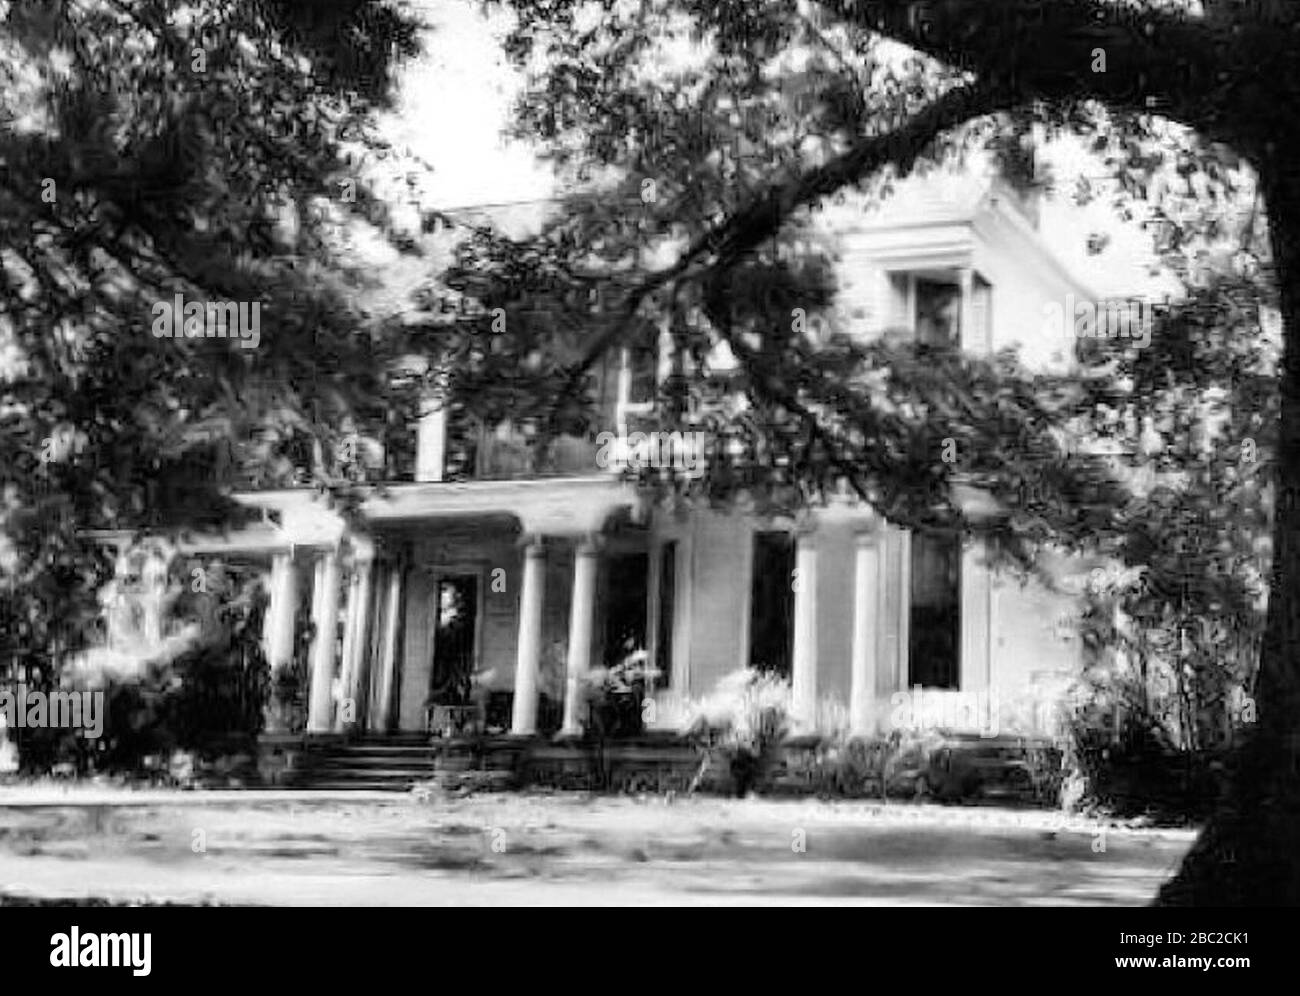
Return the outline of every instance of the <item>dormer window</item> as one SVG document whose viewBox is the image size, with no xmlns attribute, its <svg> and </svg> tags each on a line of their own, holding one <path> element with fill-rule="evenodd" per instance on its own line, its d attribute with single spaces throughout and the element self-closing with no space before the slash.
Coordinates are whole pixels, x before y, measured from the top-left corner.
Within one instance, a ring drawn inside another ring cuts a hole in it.
<svg viewBox="0 0 1300 996">
<path fill-rule="evenodd" d="M 929 279 L 917 278 L 915 286 L 915 338 L 919 345 L 941 349 L 954 349 L 960 346 L 961 302 L 961 289 L 957 283 L 947 283 Z"/>
<path fill-rule="evenodd" d="M 888 274 L 888 302 L 884 312 L 895 327 L 908 330 L 917 345 L 934 350 L 965 350 L 984 355 L 992 350 L 991 326 L 992 308 L 992 289 L 990 284 L 969 267 L 932 268 L 924 271 L 896 271 Z"/>
</svg>

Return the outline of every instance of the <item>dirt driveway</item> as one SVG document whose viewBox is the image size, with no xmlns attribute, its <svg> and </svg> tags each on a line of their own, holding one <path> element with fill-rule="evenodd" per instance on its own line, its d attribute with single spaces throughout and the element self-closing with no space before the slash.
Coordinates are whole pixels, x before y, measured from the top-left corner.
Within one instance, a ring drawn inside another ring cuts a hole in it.
<svg viewBox="0 0 1300 996">
<path fill-rule="evenodd" d="M 73 792 L 63 796 L 3 789 L 0 793 L 0 896 L 12 901 L 30 898 L 92 898 L 113 901 L 342 905 L 688 905 L 711 904 L 1135 905 L 1145 903 L 1192 843 L 1192 831 L 1131 829 L 1008 810 L 846 802 L 588 797 L 580 795 L 487 795 L 458 799 L 353 794 Z"/>
</svg>

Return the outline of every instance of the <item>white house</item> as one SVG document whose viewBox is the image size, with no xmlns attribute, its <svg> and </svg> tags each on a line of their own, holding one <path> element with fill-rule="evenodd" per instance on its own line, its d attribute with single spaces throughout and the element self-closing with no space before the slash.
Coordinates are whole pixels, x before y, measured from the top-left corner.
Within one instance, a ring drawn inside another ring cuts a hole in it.
<svg viewBox="0 0 1300 996">
<path fill-rule="evenodd" d="M 700 696 L 735 669 L 756 664 L 790 677 L 797 720 L 811 728 L 836 713 L 856 731 L 869 732 L 898 721 L 900 693 L 920 687 L 930 702 L 984 696 L 1008 703 L 1049 699 L 1081 660 L 1068 623 L 1075 599 L 1002 576 L 985 565 L 978 542 L 909 533 L 848 499 L 805 511 L 797 521 L 656 506 L 596 459 L 589 440 L 562 453 L 555 474 L 530 476 L 514 469 L 509 432 L 483 437 L 472 473 L 447 480 L 444 415 L 436 410 L 420 420 L 415 474 L 364 501 L 361 530 L 349 528 L 308 489 L 248 493 L 239 500 L 265 511 L 265 524 L 190 548 L 254 558 L 264 565 L 270 596 L 264 641 L 273 668 L 287 667 L 294 653 L 296 627 L 315 622 L 308 669 L 307 732 L 424 730 L 429 702 L 463 702 L 472 673 L 493 722 L 517 734 L 579 729 L 585 718 L 577 689 L 585 671 L 641 648 L 661 671 L 653 690 L 665 724 L 680 696 Z M 1088 288 L 1063 268 L 1037 233 L 1032 208 L 998 185 L 960 181 L 894 199 L 883 211 L 833 219 L 842 262 L 837 319 L 866 337 L 892 327 L 981 354 L 1017 343 L 1027 363 L 1044 367 L 1070 363 L 1069 342 L 1044 332 L 1044 314 L 1067 299 L 1096 300 Z M 625 351 L 617 374 L 610 429 L 639 401 L 633 362 Z"/>
</svg>

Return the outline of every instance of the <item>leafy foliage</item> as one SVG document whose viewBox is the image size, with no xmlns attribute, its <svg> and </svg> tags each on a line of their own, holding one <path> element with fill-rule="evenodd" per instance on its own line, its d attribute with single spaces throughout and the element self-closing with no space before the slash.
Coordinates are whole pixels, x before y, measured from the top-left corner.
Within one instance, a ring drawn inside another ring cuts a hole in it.
<svg viewBox="0 0 1300 996">
<path fill-rule="evenodd" d="M 354 219 L 402 241 L 356 160 L 381 146 L 370 118 L 389 98 L 395 59 L 416 53 L 416 25 L 388 5 L 209 0 L 179 8 L 164 2 L 65 0 L 53 4 L 20 1 L 4 5 L 0 160 L 0 443 L 8 457 L 0 471 L 7 597 L 0 611 L 0 650 L 50 670 L 52 657 L 82 642 L 104 567 L 78 530 L 189 527 L 231 521 L 229 493 L 234 484 L 340 483 L 349 477 L 336 445 L 340 432 L 378 432 L 385 423 L 389 361 L 396 348 L 355 305 L 364 276 L 341 250 L 338 228 Z M 158 339 L 151 333 L 153 306 L 180 294 L 188 301 L 256 302 L 265 324 L 256 350 L 222 339 Z M 344 198 L 341 182 L 357 186 L 355 199 Z"/>
</svg>

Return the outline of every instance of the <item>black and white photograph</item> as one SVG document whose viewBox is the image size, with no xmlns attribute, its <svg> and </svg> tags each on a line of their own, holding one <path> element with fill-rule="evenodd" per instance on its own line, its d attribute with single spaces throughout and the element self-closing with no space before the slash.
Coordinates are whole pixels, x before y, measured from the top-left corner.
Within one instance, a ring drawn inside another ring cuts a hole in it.
<svg viewBox="0 0 1300 996">
<path fill-rule="evenodd" d="M 166 924 L 261 943 L 297 915 L 250 908 L 333 908 L 335 927 L 279 943 L 330 947 L 376 907 L 1112 907 L 1070 959 L 1105 978 L 1148 967 L 1217 973 L 1259 967 L 1268 925 L 1243 911 L 1300 904 L 1300 9 L 1296 0 L 0 0 L 0 906 L 35 930 L 22 962 L 165 979 Z M 976 928 L 891 912 L 886 943 L 939 949 Z M 632 952 L 665 950 L 648 924 Z M 456 948 L 424 921 L 430 952 Z"/>
</svg>

